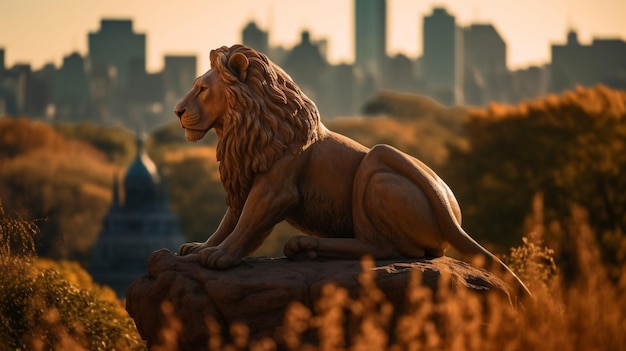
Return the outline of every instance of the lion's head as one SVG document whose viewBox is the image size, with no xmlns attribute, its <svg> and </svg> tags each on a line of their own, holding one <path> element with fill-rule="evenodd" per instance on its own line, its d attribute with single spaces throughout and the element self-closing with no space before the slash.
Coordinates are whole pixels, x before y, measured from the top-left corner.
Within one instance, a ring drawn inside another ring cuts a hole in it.
<svg viewBox="0 0 626 351">
<path fill-rule="evenodd" d="M 240 211 L 249 191 L 254 175 L 268 170 L 272 164 L 286 152 L 299 153 L 318 138 L 320 122 L 318 110 L 313 102 L 307 97 L 284 71 L 268 59 L 264 54 L 242 45 L 235 45 L 229 48 L 225 46 L 210 52 L 211 69 L 194 81 L 192 89 L 177 105 L 174 110 L 185 132 L 187 140 L 194 141 L 201 139 L 210 129 L 214 129 L 218 136 L 217 155 L 222 183 L 227 193 L 227 204 L 232 210 Z"/>
</svg>

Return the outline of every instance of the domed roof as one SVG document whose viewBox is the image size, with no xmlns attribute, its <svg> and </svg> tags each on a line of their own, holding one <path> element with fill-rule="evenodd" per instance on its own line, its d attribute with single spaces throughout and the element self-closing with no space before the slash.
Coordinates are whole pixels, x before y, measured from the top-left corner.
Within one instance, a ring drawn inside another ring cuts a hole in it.
<svg viewBox="0 0 626 351">
<path fill-rule="evenodd" d="M 159 190 L 160 178 L 156 167 L 154 163 L 145 152 L 143 145 L 143 140 L 138 135 L 137 140 L 137 155 L 135 159 L 130 165 L 124 178 L 125 198 L 125 208 L 137 209 L 157 203 L 159 199 Z"/>
</svg>

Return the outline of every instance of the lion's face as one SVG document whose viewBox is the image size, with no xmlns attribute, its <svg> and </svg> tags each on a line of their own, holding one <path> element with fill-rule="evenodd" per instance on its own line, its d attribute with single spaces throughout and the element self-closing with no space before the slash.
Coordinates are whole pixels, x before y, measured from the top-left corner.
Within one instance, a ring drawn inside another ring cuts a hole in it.
<svg viewBox="0 0 626 351">
<path fill-rule="evenodd" d="M 218 73 L 215 69 L 211 69 L 194 81 L 192 89 L 187 94 L 175 107 L 174 112 L 179 118 L 181 127 L 185 129 L 185 136 L 188 141 L 196 141 L 201 139 L 212 128 L 220 129 L 222 126 L 222 119 L 227 108 L 228 101 L 225 92 L 224 82 L 220 78 Z"/>
</svg>

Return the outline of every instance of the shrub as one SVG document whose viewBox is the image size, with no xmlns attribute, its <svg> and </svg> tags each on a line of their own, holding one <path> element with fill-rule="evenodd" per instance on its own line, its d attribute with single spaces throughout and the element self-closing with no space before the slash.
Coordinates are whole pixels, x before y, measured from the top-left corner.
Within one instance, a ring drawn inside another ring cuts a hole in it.
<svg viewBox="0 0 626 351">
<path fill-rule="evenodd" d="M 32 221 L 27 221 L 7 215 L 0 205 L 0 243 L 10 243 L 0 246 L 0 296 L 0 348 L 16 350 L 142 350 L 146 347 L 137 333 L 133 322 L 123 310 L 118 301 L 104 301 L 94 292 L 80 288 L 67 280 L 57 271 L 53 269 L 40 268 L 34 262 L 34 244 L 33 237 L 37 232 L 37 228 Z"/>
</svg>

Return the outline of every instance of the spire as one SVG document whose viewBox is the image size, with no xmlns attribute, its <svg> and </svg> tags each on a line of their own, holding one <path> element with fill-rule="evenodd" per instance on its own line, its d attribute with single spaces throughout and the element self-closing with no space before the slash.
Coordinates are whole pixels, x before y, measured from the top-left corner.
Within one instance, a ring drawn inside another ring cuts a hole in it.
<svg viewBox="0 0 626 351">
<path fill-rule="evenodd" d="M 145 151 L 144 146 L 145 148 L 145 140 L 144 142 L 145 137 L 144 133 L 140 132 L 139 128 L 138 128 L 135 134 L 136 140 L 137 158 L 141 158 Z"/>
<path fill-rule="evenodd" d="M 137 155 L 134 161 L 129 167 L 124 178 L 125 196 L 125 209 L 140 209 L 156 205 L 160 199 L 160 178 L 156 166 L 144 150 L 144 138 L 138 133 L 136 138 L 137 148 Z"/>
</svg>

